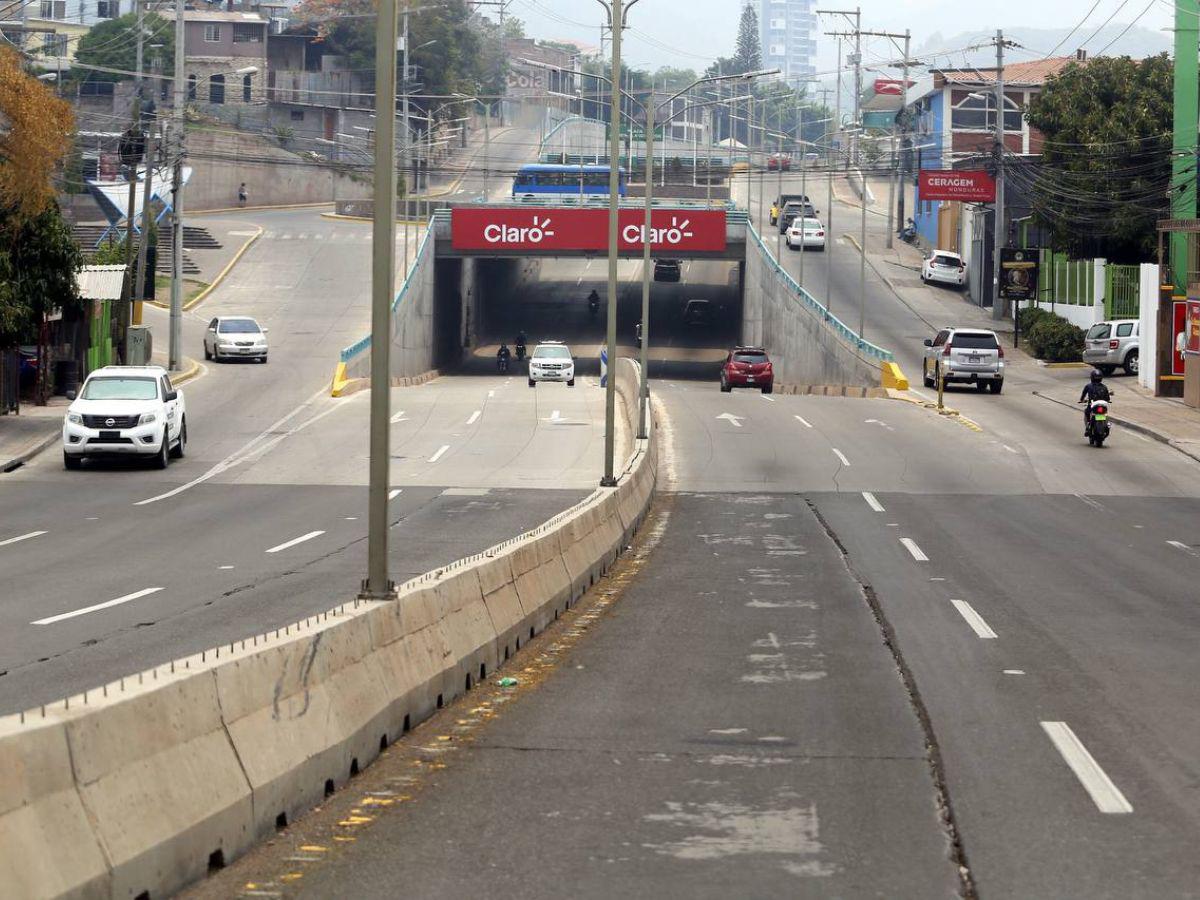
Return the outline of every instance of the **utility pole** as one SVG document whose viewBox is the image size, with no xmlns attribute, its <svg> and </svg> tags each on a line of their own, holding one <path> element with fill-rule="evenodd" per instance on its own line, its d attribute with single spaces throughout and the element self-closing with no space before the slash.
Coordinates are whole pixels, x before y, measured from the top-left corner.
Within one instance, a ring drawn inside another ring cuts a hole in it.
<svg viewBox="0 0 1200 900">
<path fill-rule="evenodd" d="M 368 521 L 368 572 L 359 597 L 371 601 L 395 598 L 394 586 L 388 575 L 388 493 L 390 474 L 390 388 L 391 304 L 394 290 L 396 255 L 395 251 L 396 175 L 395 148 L 397 73 L 396 68 L 397 0 L 380 0 L 377 15 L 375 73 L 376 140 L 375 145 L 372 250 L 372 303 Z M 406 108 L 402 127 L 409 127 Z M 407 35 L 404 46 L 407 64 Z M 409 75 L 405 64 L 404 78 Z"/>
<path fill-rule="evenodd" d="M 172 185 L 172 272 L 170 302 L 169 337 L 169 371 L 176 372 L 181 369 L 183 223 L 183 162 L 185 154 L 185 35 L 184 20 L 185 0 L 176 0 L 175 43 L 172 146 L 174 161 Z"/>
<path fill-rule="evenodd" d="M 133 297 L 135 301 L 132 314 L 132 324 L 141 326 L 145 293 L 146 274 L 151 217 L 150 210 L 155 157 L 157 152 L 156 122 L 151 127 L 148 135 L 145 158 L 145 172 L 141 221 L 141 234 L 139 244 Z"/>
<path fill-rule="evenodd" d="M 1171 217 L 1178 219 L 1194 219 L 1197 214 L 1196 124 L 1198 117 L 1198 82 L 1200 78 L 1197 50 L 1200 4 L 1195 0 L 1175 0 L 1174 40 L 1173 137 L 1172 174 L 1170 191 Z M 1188 286 L 1188 233 L 1174 232 L 1169 235 L 1171 274 L 1175 295 L 1186 295 Z"/>
<path fill-rule="evenodd" d="M 999 320 L 1004 317 L 1005 307 L 1000 296 L 1001 276 L 1001 250 L 1006 242 L 1006 234 L 1004 206 L 1004 168 L 1005 136 L 1004 119 L 1005 105 L 1004 82 L 1004 53 L 1005 43 L 1002 30 L 997 30 L 995 39 L 996 49 L 996 195 L 994 220 L 993 299 L 992 320 Z M 1196 56 L 1196 46 L 1193 44 L 1188 51 L 1192 56 Z"/>
<path fill-rule="evenodd" d="M 409 112 L 409 11 L 406 7 L 403 16 L 402 56 L 402 104 L 401 121 L 402 145 L 400 171 L 404 180 L 405 193 L 403 235 L 403 247 L 404 277 L 407 278 L 409 270 L 409 231 L 411 184 L 412 180 L 409 170 L 409 149 L 410 143 Z M 395 117 L 394 88 L 393 91 L 393 102 L 388 111 L 388 117 L 394 121 Z M 394 57 L 390 67 L 395 68 Z M 397 0 L 390 0 L 394 6 Z M 379 203 L 376 197 L 376 209 Z M 380 51 L 377 45 L 377 56 Z M 380 114 L 377 110 L 377 121 Z M 392 192 L 393 198 L 395 194 L 394 188 Z M 379 186 L 377 179 L 376 190 Z"/>
<path fill-rule="evenodd" d="M 900 128 L 900 121 L 907 105 L 907 92 L 909 52 L 911 37 L 910 30 L 902 34 L 878 31 L 860 31 L 856 34 L 887 38 L 900 50 L 898 41 L 903 39 L 903 76 L 901 88 L 901 105 L 893 123 L 892 134 L 892 151 L 890 155 L 890 170 L 888 174 L 888 183 L 887 228 L 886 245 L 888 249 L 892 249 L 894 233 L 899 229 L 894 225 L 903 223 L 903 191 L 900 189 L 899 220 L 893 220 L 893 213 L 896 208 L 896 197 L 899 175 L 899 159 L 901 155 L 902 134 Z"/>
<path fill-rule="evenodd" d="M 906 28 L 904 40 L 904 51 L 902 71 L 901 106 L 897 124 L 900 138 L 899 146 L 900 164 L 898 175 L 899 189 L 896 217 L 897 230 L 906 228 L 906 205 L 905 200 L 908 164 L 908 156 L 905 151 L 908 140 L 908 119 L 907 108 L 911 37 L 911 30 Z"/>
<path fill-rule="evenodd" d="M 834 124 L 835 131 L 839 136 L 839 149 L 841 149 L 841 135 L 842 122 L 841 118 L 842 100 L 842 39 L 839 37 L 837 41 L 837 64 L 835 90 L 836 90 Z M 848 163 L 848 157 L 843 153 L 842 158 Z"/>
<path fill-rule="evenodd" d="M 648 101 L 645 106 L 647 166 L 645 185 L 645 193 L 643 249 L 641 340 L 640 355 L 641 375 L 638 396 L 638 439 L 648 438 L 646 409 L 649 397 L 648 378 L 648 350 L 650 335 L 650 276 L 652 233 L 653 162 L 655 117 L 655 97 L 652 85 Z M 609 384 L 613 384 L 613 357 L 610 350 Z"/>
<path fill-rule="evenodd" d="M 860 106 L 862 91 L 861 19 L 861 8 L 857 7 L 853 10 L 816 10 L 816 14 L 840 15 L 853 24 L 853 29 L 848 32 L 826 32 L 826 35 L 839 38 L 854 37 L 855 49 L 849 61 L 855 65 L 855 84 L 853 110 L 853 120 L 856 125 L 860 125 Z M 851 151 L 847 161 L 854 165 L 858 165 L 859 159 L 861 128 L 852 139 Z M 840 116 L 841 99 L 840 94 L 841 72 L 841 44 L 839 39 L 838 82 L 838 104 Z"/>
<path fill-rule="evenodd" d="M 130 323 L 135 284 L 133 251 L 134 213 L 136 198 L 138 164 L 145 158 L 145 136 L 141 129 L 141 102 L 140 85 L 133 99 L 132 112 L 132 123 L 126 135 L 130 152 L 123 161 L 127 164 L 129 188 L 127 205 L 125 246 L 126 290 L 124 300 L 120 305 L 117 317 L 118 322 L 120 359 L 123 364 L 128 364 L 128 327 Z"/>
<path fill-rule="evenodd" d="M 612 57 L 611 64 L 611 115 L 609 191 L 607 316 L 607 353 L 608 367 L 606 383 L 604 473 L 600 483 L 602 487 L 615 487 L 617 483 L 615 475 L 615 414 L 617 296 L 619 237 L 619 176 L 621 104 L 620 100 L 622 31 L 624 25 L 622 0 L 611 0 L 611 4 L 606 6 L 610 16 Z"/>
</svg>

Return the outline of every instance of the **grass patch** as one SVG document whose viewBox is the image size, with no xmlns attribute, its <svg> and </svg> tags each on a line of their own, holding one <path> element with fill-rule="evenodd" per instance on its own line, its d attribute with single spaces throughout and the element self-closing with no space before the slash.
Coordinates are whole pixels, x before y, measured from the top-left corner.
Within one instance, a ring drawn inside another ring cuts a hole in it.
<svg viewBox="0 0 1200 900">
<path fill-rule="evenodd" d="M 156 301 L 165 304 L 169 304 L 170 298 L 171 278 L 161 275 L 155 275 L 155 287 Z M 183 282 L 183 304 L 185 305 L 210 285 L 205 282 L 185 278 Z"/>
</svg>

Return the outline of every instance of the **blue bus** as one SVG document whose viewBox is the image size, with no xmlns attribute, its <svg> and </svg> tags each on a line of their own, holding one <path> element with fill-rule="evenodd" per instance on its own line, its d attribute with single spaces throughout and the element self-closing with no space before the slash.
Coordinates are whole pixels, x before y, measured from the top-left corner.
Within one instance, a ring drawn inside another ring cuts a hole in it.
<svg viewBox="0 0 1200 900">
<path fill-rule="evenodd" d="M 609 195 L 610 168 L 605 165 L 527 164 L 521 167 L 514 178 L 512 194 L 514 198 L 543 195 Z M 626 196 L 626 172 L 622 167 L 619 171 L 619 196 Z"/>
</svg>

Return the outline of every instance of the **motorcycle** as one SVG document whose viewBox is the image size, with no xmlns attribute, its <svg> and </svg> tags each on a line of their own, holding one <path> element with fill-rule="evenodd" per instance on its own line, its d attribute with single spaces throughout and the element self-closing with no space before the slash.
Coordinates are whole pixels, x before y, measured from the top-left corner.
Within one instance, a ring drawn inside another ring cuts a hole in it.
<svg viewBox="0 0 1200 900">
<path fill-rule="evenodd" d="M 497 358 L 498 370 L 500 374 L 506 374 L 509 370 L 509 360 L 507 356 L 502 356 Z"/>
<path fill-rule="evenodd" d="M 598 298 L 592 295 L 589 299 L 589 312 L 590 318 L 595 319 L 600 309 L 600 303 Z"/>
<path fill-rule="evenodd" d="M 518 342 L 515 346 L 516 357 L 518 361 L 523 361 L 526 357 L 526 344 L 523 342 Z"/>
<path fill-rule="evenodd" d="M 1110 400 L 1097 399 L 1089 402 L 1088 409 L 1088 418 L 1086 432 L 1090 445 L 1097 447 L 1102 447 L 1105 440 L 1109 437 L 1110 431 L 1108 416 Z"/>
</svg>

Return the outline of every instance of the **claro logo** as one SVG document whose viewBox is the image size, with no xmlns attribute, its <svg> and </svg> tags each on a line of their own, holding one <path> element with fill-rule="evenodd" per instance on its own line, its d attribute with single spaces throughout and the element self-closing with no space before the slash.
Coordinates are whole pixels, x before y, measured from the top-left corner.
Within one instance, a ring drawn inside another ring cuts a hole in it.
<svg viewBox="0 0 1200 900">
<path fill-rule="evenodd" d="M 547 217 L 543 222 L 540 217 L 535 215 L 531 226 L 525 227 L 494 223 L 486 226 L 483 231 L 484 240 L 492 244 L 538 244 L 548 237 L 553 237 L 556 233 L 549 228 L 553 221 Z"/>
<path fill-rule="evenodd" d="M 689 230 L 690 224 L 690 219 L 686 219 L 680 223 L 673 215 L 670 226 L 665 228 L 650 228 L 650 243 L 657 244 L 679 245 L 686 238 L 693 238 L 693 232 Z M 626 243 L 635 244 L 643 244 L 645 237 L 645 228 L 644 224 L 629 224 L 622 230 L 622 237 Z"/>
</svg>

